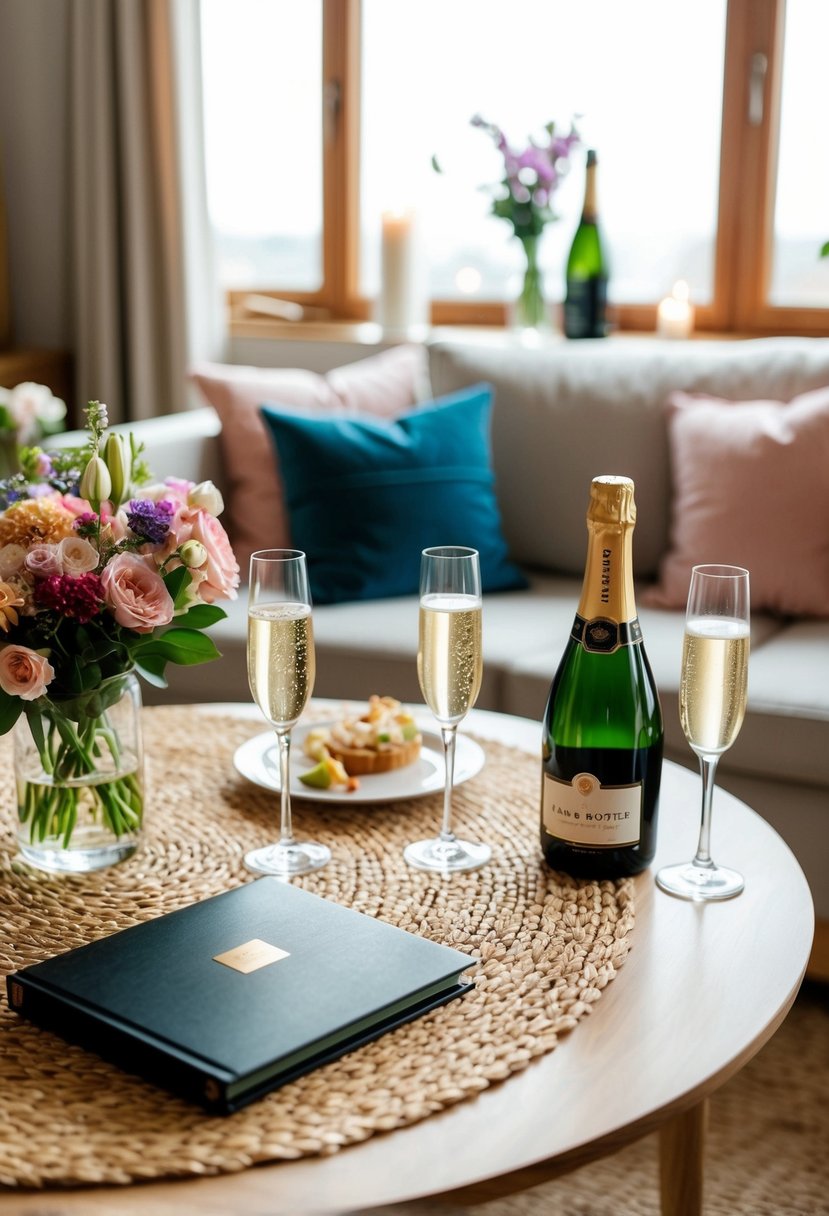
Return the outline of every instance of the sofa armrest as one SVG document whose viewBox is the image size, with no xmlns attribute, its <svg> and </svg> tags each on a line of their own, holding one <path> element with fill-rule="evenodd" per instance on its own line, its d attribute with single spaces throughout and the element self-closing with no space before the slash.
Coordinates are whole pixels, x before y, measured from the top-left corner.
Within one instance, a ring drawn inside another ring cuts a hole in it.
<svg viewBox="0 0 829 1216">
<path fill-rule="evenodd" d="M 143 456 L 155 481 L 171 476 L 197 482 L 210 479 L 223 491 L 223 474 L 219 444 L 221 425 L 217 414 L 210 406 L 113 426 L 114 431 L 132 433 L 144 446 Z M 88 442 L 88 433 L 84 430 L 75 430 L 50 437 L 45 446 L 50 448 L 82 446 Z"/>
</svg>

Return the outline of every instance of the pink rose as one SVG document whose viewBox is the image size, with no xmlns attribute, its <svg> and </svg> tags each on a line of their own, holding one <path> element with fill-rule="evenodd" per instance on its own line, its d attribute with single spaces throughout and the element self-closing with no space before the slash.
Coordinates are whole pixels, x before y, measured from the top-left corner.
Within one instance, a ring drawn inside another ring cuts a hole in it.
<svg viewBox="0 0 829 1216">
<path fill-rule="evenodd" d="M 9 695 L 15 695 L 24 700 L 31 701 L 41 696 L 55 675 L 54 669 L 45 657 L 26 647 L 15 644 L 10 644 L 0 648 L 0 688 Z"/>
<path fill-rule="evenodd" d="M 142 485 L 135 496 L 142 499 L 157 502 L 164 500 L 172 501 L 176 506 L 186 505 L 188 494 L 194 483 L 188 480 L 169 477 L 162 483 L 156 483 L 149 485 Z"/>
<path fill-rule="evenodd" d="M 76 518 L 91 513 L 91 508 L 88 501 L 80 497 L 70 494 L 58 495 L 58 500 L 62 506 Z"/>
<path fill-rule="evenodd" d="M 139 633 L 148 633 L 157 627 L 168 624 L 173 619 L 174 603 L 160 575 L 148 566 L 142 558 L 131 554 L 123 553 L 114 558 L 105 568 L 101 576 L 101 582 L 107 602 L 118 624 Z"/>
<path fill-rule="evenodd" d="M 208 604 L 220 598 L 235 599 L 240 579 L 240 569 L 223 526 L 214 516 L 199 508 L 188 508 L 180 515 L 188 516 L 192 524 L 189 539 L 200 542 L 207 551 L 207 563 L 200 568 L 206 573 L 199 587 L 201 598 Z"/>
<path fill-rule="evenodd" d="M 239 565 L 234 555 L 225 529 L 213 515 L 199 507 L 181 506 L 174 515 L 165 544 L 153 553 L 154 560 L 160 564 L 167 562 L 167 569 L 174 569 L 180 562 L 171 556 L 185 544 L 191 541 L 198 541 L 206 550 L 206 560 L 200 567 L 189 570 L 193 579 L 191 591 L 198 585 L 199 595 L 204 602 L 211 603 L 220 598 L 235 599 L 240 579 Z"/>
<path fill-rule="evenodd" d="M 73 576 L 95 570 L 99 563 L 99 555 L 97 550 L 88 540 L 75 536 L 62 539 L 57 546 L 58 554 L 62 567 L 62 572 Z"/>
<path fill-rule="evenodd" d="M 25 558 L 25 567 L 34 574 L 44 577 L 60 575 L 64 572 L 60 550 L 58 545 L 44 543 L 35 545 L 30 548 Z"/>
</svg>

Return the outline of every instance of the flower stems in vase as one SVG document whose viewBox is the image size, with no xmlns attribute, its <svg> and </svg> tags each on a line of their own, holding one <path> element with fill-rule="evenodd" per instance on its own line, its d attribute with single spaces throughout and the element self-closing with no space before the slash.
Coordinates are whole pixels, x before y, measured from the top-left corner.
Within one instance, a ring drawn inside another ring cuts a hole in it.
<svg viewBox="0 0 829 1216">
<path fill-rule="evenodd" d="M 127 856 L 136 848 L 143 821 L 144 800 L 140 718 L 140 691 L 135 676 L 131 672 L 106 681 L 93 694 L 60 702 L 44 698 L 28 707 L 14 727 L 15 766 L 19 825 L 18 840 L 23 855 L 36 862 L 45 850 L 62 858 L 57 868 L 73 869 L 78 856 L 88 862 L 92 854 L 112 860 Z"/>
<path fill-rule="evenodd" d="M 525 254 L 526 260 L 522 289 L 515 306 L 516 322 L 520 328 L 538 329 L 544 326 L 547 319 L 543 288 L 543 277 L 538 261 L 537 239 L 533 237 L 523 238 L 521 243 Z"/>
</svg>

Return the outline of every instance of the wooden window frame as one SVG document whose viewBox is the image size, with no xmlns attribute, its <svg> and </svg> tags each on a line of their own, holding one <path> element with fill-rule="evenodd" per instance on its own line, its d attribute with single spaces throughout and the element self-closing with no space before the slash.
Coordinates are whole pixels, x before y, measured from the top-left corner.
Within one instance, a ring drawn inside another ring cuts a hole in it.
<svg viewBox="0 0 829 1216">
<path fill-rule="evenodd" d="M 800 334 L 829 336 L 829 308 L 775 306 L 767 301 L 772 268 L 775 186 L 781 103 L 783 46 L 786 0 L 728 0 L 724 70 L 718 214 L 712 303 L 696 309 L 696 331 L 741 336 Z M 316 292 L 257 291 L 257 296 L 282 298 L 305 306 L 309 317 L 323 315 L 331 321 L 362 322 L 371 318 L 372 301 L 359 292 L 360 78 L 361 0 L 323 0 L 323 286 Z M 507 304 L 494 301 L 431 301 L 432 325 L 503 326 L 507 323 Z M 651 305 L 618 305 L 611 309 L 614 328 L 624 331 L 654 331 L 656 319 L 656 301 Z M 761 56 L 766 66 L 762 89 L 762 117 L 749 119 L 752 64 Z M 249 291 L 228 292 L 233 328 L 242 333 Z"/>
</svg>

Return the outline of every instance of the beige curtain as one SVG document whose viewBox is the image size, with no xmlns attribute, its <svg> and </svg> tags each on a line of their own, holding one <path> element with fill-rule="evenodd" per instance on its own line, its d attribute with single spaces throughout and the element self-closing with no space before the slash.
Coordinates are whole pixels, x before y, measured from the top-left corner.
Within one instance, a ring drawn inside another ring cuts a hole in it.
<svg viewBox="0 0 829 1216">
<path fill-rule="evenodd" d="M 197 0 L 71 0 L 69 105 L 72 247 L 71 288 L 74 298 L 77 399 L 82 403 L 93 398 L 107 402 L 112 422 L 183 410 L 191 401 L 185 373 L 191 360 L 221 357 L 219 292 L 210 269 L 212 262 L 205 203 L 201 117 Z"/>
</svg>

